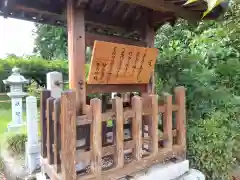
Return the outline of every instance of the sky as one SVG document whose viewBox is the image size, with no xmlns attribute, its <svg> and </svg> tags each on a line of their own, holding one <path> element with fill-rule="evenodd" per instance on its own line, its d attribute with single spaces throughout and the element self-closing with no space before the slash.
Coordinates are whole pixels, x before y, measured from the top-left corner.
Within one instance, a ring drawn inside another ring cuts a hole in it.
<svg viewBox="0 0 240 180">
<path fill-rule="evenodd" d="M 34 44 L 34 38 L 33 31 L 35 28 L 34 23 L 26 21 L 9 18 L 5 19 L 2 17 L 0 17 L 0 58 L 4 58 L 8 54 L 14 54 L 18 56 L 29 55 L 32 53 Z"/>
</svg>

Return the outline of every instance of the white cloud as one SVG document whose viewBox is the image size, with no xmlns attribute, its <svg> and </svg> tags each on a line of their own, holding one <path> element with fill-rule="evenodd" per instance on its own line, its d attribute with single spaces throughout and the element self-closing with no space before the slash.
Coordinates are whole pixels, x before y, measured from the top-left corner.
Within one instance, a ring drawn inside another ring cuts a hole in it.
<svg viewBox="0 0 240 180">
<path fill-rule="evenodd" d="M 26 21 L 9 18 L 5 19 L 2 17 L 0 17 L 0 57 L 4 57 L 8 54 L 15 54 L 19 56 L 26 55 L 28 55 L 32 53 L 34 44 L 34 37 L 33 33 L 34 27 L 35 29 L 34 23 Z"/>
</svg>

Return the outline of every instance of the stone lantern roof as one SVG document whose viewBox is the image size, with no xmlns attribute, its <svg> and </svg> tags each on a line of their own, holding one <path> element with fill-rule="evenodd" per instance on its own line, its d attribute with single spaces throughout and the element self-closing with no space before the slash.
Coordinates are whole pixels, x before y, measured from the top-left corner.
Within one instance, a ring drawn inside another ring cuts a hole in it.
<svg viewBox="0 0 240 180">
<path fill-rule="evenodd" d="M 12 74 L 5 80 L 3 80 L 3 83 L 8 85 L 15 84 L 25 84 L 29 83 L 29 81 L 23 77 L 20 73 L 20 69 L 16 67 L 12 69 Z"/>
</svg>

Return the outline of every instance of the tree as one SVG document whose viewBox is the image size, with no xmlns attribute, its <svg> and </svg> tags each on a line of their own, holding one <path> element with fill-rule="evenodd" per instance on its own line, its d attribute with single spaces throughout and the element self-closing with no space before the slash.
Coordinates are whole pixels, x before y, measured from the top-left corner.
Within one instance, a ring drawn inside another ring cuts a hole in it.
<svg viewBox="0 0 240 180">
<path fill-rule="evenodd" d="M 49 25 L 44 24 L 36 24 L 36 30 L 35 32 L 36 36 L 35 43 L 34 52 L 42 58 L 47 60 L 62 59 L 67 59 L 68 54 L 67 45 L 67 32 L 65 28 L 61 27 L 57 27 Z M 86 47 L 86 57 L 87 63 L 89 63 L 91 56 L 92 51 L 90 47 Z"/>
<path fill-rule="evenodd" d="M 52 60 L 53 59 L 67 59 L 67 34 L 65 28 L 52 26 L 50 25 L 36 24 L 36 33 L 35 31 L 36 36 L 35 43 L 34 52 L 39 55 L 44 59 Z"/>
</svg>

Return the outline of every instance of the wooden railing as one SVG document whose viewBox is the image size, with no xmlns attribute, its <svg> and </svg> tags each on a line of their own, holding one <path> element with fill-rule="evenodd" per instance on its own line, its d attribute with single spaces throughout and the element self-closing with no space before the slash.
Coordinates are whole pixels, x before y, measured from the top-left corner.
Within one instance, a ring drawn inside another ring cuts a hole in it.
<svg viewBox="0 0 240 180">
<path fill-rule="evenodd" d="M 112 103 L 112 109 L 102 112 L 102 101 L 96 98 L 90 100 L 90 105 L 87 106 L 87 111 L 86 115 L 76 116 L 76 94 L 72 91 L 63 92 L 60 99 L 50 98 L 50 91 L 43 91 L 41 97 L 42 146 L 42 167 L 51 179 L 73 180 L 98 179 L 117 179 L 149 167 L 154 164 L 162 162 L 173 157 L 184 156 L 185 152 L 185 91 L 183 87 L 176 87 L 175 92 L 174 104 L 171 94 L 164 94 L 161 100 L 155 95 L 144 94 L 142 97 L 134 96 L 129 107 L 123 108 L 123 99 L 116 97 Z M 83 138 L 79 139 L 79 127 L 90 126 L 91 131 L 84 134 L 91 139 L 85 138 L 85 145 L 81 145 Z M 109 131 L 113 134 L 112 141 L 106 142 L 106 122 L 110 120 L 114 122 Z M 123 125 L 130 121 L 130 134 L 127 138 L 124 134 L 125 130 Z M 84 161 L 88 166 L 80 171 L 75 167 Z M 159 126 L 159 118 L 162 122 Z"/>
</svg>

